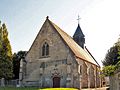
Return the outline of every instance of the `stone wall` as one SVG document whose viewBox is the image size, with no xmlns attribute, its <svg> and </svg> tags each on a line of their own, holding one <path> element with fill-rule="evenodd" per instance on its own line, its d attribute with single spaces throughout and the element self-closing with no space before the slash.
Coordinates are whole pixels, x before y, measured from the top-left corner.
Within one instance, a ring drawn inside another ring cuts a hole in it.
<svg viewBox="0 0 120 90">
<path fill-rule="evenodd" d="M 109 77 L 110 81 L 110 90 L 120 90 L 120 72 L 116 72 L 114 75 Z"/>
<path fill-rule="evenodd" d="M 82 72 L 82 88 L 88 88 L 88 77 L 87 70 L 87 66 L 84 61 L 83 64 L 82 69 L 83 67 Z"/>
<path fill-rule="evenodd" d="M 38 35 L 29 51 L 26 57 L 27 64 L 26 67 L 26 75 L 23 80 L 24 85 L 33 86 L 35 85 L 41 87 L 50 87 L 54 86 L 51 84 L 53 84 L 52 80 L 55 75 L 57 75 L 59 76 L 61 80 L 60 81 L 60 87 L 74 87 L 79 88 L 79 79 L 77 69 L 77 63 L 75 59 L 73 54 L 68 47 L 61 38 L 59 34 L 50 26 L 48 22 L 45 22 L 45 23 L 41 29 L 41 30 Z M 42 46 L 46 41 L 49 45 L 49 56 L 46 57 L 42 56 Z"/>
<path fill-rule="evenodd" d="M 89 88 L 100 87 L 100 80 L 99 71 L 100 67 L 99 69 L 96 65 L 94 65 L 88 62 L 82 61 L 84 60 L 77 59 L 78 63 L 79 63 L 79 67 L 77 68 L 79 68 L 78 72 L 79 72 L 80 79 L 80 83 L 82 88 Z M 81 69 L 82 67 L 82 71 L 80 74 L 80 66 L 82 66 Z"/>
</svg>

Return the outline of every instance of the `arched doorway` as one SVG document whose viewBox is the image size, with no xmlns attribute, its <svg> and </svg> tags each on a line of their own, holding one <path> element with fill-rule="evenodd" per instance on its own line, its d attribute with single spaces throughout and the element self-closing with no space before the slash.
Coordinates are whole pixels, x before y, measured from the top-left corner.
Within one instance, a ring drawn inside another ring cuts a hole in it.
<svg viewBox="0 0 120 90">
<path fill-rule="evenodd" d="M 53 77 L 53 88 L 59 88 L 60 86 L 60 77 Z"/>
</svg>

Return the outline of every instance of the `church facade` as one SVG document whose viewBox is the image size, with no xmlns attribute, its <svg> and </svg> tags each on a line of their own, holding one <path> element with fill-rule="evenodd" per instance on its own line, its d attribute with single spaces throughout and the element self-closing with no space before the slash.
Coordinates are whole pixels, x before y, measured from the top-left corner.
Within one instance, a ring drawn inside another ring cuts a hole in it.
<svg viewBox="0 0 120 90">
<path fill-rule="evenodd" d="M 100 66 L 85 46 L 84 47 L 85 41 L 85 37 L 81 29 L 79 23 L 73 38 L 71 37 L 65 32 L 61 29 L 55 24 L 51 21 L 50 21 L 48 17 L 47 17 L 37 36 L 36 37 L 25 58 L 26 62 L 21 64 L 20 73 L 20 80 L 22 85 L 25 86 L 34 86 L 42 88 L 47 88 L 52 87 L 56 88 L 57 87 L 66 87 L 83 88 L 87 88 L 100 87 L 100 83 L 99 72 Z"/>
</svg>

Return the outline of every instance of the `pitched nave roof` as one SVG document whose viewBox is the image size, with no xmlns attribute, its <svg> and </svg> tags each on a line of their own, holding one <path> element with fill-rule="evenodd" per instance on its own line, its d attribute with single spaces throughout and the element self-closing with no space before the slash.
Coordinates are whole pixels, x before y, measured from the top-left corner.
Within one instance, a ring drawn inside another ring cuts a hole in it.
<svg viewBox="0 0 120 90">
<path fill-rule="evenodd" d="M 75 42 L 71 36 L 70 36 L 55 24 L 47 18 L 46 21 L 47 19 L 50 24 L 50 25 L 54 26 L 53 27 L 58 33 L 69 47 L 76 57 L 77 58 L 84 60 L 95 65 L 100 66 L 98 64 L 94 59 L 93 57 L 92 59 L 92 57 L 87 51 L 83 49 Z"/>
</svg>

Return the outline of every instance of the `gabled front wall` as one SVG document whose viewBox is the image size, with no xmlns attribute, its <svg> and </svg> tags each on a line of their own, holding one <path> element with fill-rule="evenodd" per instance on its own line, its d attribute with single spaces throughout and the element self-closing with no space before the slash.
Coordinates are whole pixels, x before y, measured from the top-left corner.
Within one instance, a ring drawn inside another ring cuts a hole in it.
<svg viewBox="0 0 120 90">
<path fill-rule="evenodd" d="M 26 57 L 27 64 L 26 67 L 26 75 L 24 77 L 23 81 L 24 85 L 36 86 L 43 87 L 53 87 L 53 78 L 56 77 L 60 77 L 60 87 L 74 87 L 79 88 L 79 82 L 77 70 L 77 63 L 75 59 L 73 54 L 69 48 L 64 42 L 63 40 L 58 33 L 49 23 L 50 22 L 46 21 L 41 29 L 41 30 L 38 35 L 33 44 Z M 49 45 L 49 56 L 45 57 L 42 56 L 42 46 L 46 41 Z M 74 78 L 72 77 L 75 76 Z"/>
<path fill-rule="evenodd" d="M 94 87 L 98 85 L 94 82 L 97 82 L 96 67 L 96 66 L 90 63 L 80 59 L 77 59 L 70 49 L 58 33 L 49 22 L 50 21 L 46 20 L 37 36 L 26 57 L 27 64 L 26 65 L 26 73 L 23 78 L 23 82 L 22 82 L 24 86 L 31 86 L 46 87 L 53 87 L 54 85 L 53 81 L 55 77 L 59 77 L 60 79 L 60 87 L 66 87 L 83 88 Z M 49 55 L 45 57 L 42 56 L 42 47 L 45 42 L 47 42 L 49 46 Z M 80 73 L 79 66 L 82 66 L 82 74 Z"/>
</svg>

